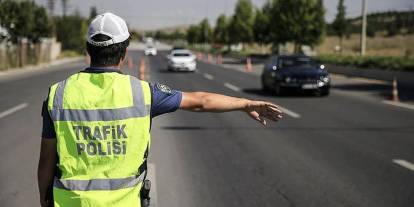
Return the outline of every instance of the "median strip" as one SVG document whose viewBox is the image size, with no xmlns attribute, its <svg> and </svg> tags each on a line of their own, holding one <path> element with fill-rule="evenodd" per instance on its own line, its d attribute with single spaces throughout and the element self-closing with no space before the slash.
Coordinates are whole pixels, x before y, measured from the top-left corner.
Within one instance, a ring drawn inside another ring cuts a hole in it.
<svg viewBox="0 0 414 207">
<path fill-rule="evenodd" d="M 224 86 L 234 91 L 239 92 L 242 90 L 238 87 L 229 83 L 224 83 Z"/>
<path fill-rule="evenodd" d="M 405 160 L 401 159 L 394 159 L 393 162 L 403 167 L 412 171 L 414 171 L 414 164 L 411 163 Z"/>
<path fill-rule="evenodd" d="M 204 73 L 203 76 L 207 79 L 212 80 L 215 78 L 213 76 L 207 73 Z"/>
<path fill-rule="evenodd" d="M 27 107 L 28 105 L 27 103 L 23 103 L 21 104 L 20 104 L 5 111 L 0 113 L 0 119 L 12 114 Z"/>
<path fill-rule="evenodd" d="M 404 108 L 414 110 L 414 105 L 410 104 L 409 104 L 398 102 L 386 100 L 383 100 L 385 101 L 381 101 L 385 104 L 386 104 L 390 105 Z"/>
</svg>

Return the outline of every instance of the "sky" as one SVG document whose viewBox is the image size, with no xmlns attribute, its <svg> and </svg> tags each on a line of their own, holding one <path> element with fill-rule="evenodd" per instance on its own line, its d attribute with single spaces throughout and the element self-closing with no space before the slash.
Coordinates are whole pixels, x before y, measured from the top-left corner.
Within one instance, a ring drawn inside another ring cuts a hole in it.
<svg viewBox="0 0 414 207">
<path fill-rule="evenodd" d="M 89 11 L 91 6 L 96 6 L 99 13 L 108 12 L 112 12 L 120 16 L 126 20 L 130 27 L 141 30 L 146 30 L 185 25 L 189 25 L 200 21 L 207 16 L 211 24 L 214 24 L 217 17 L 221 14 L 232 15 L 237 0 L 144 0 L 68 0 L 68 13 L 79 11 L 82 16 L 89 16 Z M 368 5 L 367 7 L 368 13 L 380 11 L 399 10 L 414 10 L 414 0 L 367 0 Z M 349 17 L 359 16 L 361 13 L 362 0 L 345 0 L 345 4 L 347 8 L 347 13 Z M 335 18 L 338 0 L 324 0 L 324 5 L 327 11 L 325 19 L 330 22 Z M 56 0 L 55 13 L 60 15 L 62 10 L 60 0 Z M 251 0 L 256 7 L 262 7 L 267 0 Z M 47 0 L 33 0 L 38 4 L 46 5 Z"/>
</svg>

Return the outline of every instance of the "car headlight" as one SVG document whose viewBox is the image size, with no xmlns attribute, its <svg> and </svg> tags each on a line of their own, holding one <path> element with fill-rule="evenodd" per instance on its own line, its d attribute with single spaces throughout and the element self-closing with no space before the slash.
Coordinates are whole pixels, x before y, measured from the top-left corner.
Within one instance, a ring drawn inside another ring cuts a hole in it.
<svg viewBox="0 0 414 207">
<path fill-rule="evenodd" d="M 330 79 L 329 76 L 321 76 L 320 79 L 322 82 L 327 83 L 331 80 Z"/>
<path fill-rule="evenodd" d="M 290 77 L 286 77 L 285 80 L 286 84 L 287 83 L 291 82 L 291 78 Z"/>
</svg>

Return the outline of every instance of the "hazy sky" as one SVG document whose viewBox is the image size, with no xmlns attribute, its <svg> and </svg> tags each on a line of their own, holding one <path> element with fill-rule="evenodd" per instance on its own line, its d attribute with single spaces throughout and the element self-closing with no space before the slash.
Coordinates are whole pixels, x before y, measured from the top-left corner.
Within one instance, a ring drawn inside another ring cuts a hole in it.
<svg viewBox="0 0 414 207">
<path fill-rule="evenodd" d="M 108 11 L 112 12 L 124 18 L 131 27 L 139 29 L 150 29 L 180 25 L 187 25 L 198 22 L 207 16 L 213 25 L 217 16 L 223 13 L 230 15 L 233 13 L 234 7 L 237 0 L 145 0 L 68 0 L 69 8 L 68 14 L 78 10 L 83 16 L 88 16 L 90 7 L 95 5 L 100 13 Z M 407 10 L 414 9 L 414 0 L 368 0 L 368 12 L 395 10 Z M 348 16 L 358 16 L 361 12 L 361 0 L 345 0 Z M 335 16 L 338 0 L 324 0 L 324 4 L 327 11 L 326 17 L 327 21 L 332 21 Z M 60 0 L 56 0 L 55 13 L 60 14 L 62 9 L 61 8 Z M 255 6 L 260 7 L 268 0 L 252 0 Z M 35 0 L 35 2 L 46 5 L 47 0 Z"/>
</svg>

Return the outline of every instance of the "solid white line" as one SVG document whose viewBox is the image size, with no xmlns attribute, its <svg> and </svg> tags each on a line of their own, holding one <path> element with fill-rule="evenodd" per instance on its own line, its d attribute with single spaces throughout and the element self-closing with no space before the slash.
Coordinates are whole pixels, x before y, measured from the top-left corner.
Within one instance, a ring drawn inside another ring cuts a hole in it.
<svg viewBox="0 0 414 207">
<path fill-rule="evenodd" d="M 239 92 L 242 90 L 238 87 L 229 83 L 224 83 L 224 86 L 234 91 Z"/>
<path fill-rule="evenodd" d="M 385 100 L 381 101 L 385 104 L 391 105 L 404 108 L 414 110 L 414 105 L 410 104 L 409 104 L 398 102 Z"/>
<path fill-rule="evenodd" d="M 204 73 L 203 76 L 207 79 L 212 80 L 215 78 L 213 76 L 207 73 Z"/>
<path fill-rule="evenodd" d="M 285 114 L 294 118 L 300 118 L 301 116 L 301 115 L 290 110 L 280 106 L 279 107 L 283 112 Z"/>
<path fill-rule="evenodd" d="M 414 171 L 414 164 L 411 163 L 405 160 L 399 159 L 394 159 L 393 162 L 412 171 Z"/>
<path fill-rule="evenodd" d="M 27 103 L 23 103 L 21 104 L 20 104 L 5 111 L 0 113 L 0 118 L 3 118 L 18 111 L 23 109 L 27 107 L 28 105 Z"/>
<path fill-rule="evenodd" d="M 150 197 L 150 207 L 156 207 L 158 203 L 157 198 L 157 194 L 156 175 L 156 171 L 155 164 L 152 163 L 148 163 L 148 171 L 147 180 L 148 178 L 151 182 Z"/>
</svg>

